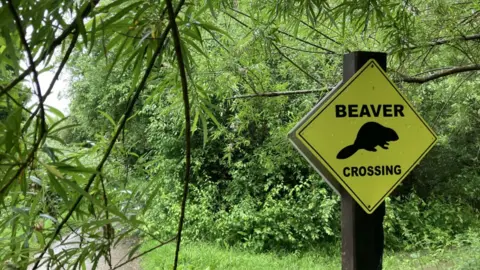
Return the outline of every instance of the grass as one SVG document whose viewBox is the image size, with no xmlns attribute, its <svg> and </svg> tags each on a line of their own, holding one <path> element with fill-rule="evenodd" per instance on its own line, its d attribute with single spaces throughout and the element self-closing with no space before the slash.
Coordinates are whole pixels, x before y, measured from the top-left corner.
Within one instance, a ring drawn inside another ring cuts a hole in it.
<svg viewBox="0 0 480 270">
<path fill-rule="evenodd" d="M 272 270 L 285 269 L 320 270 L 341 269 L 340 254 L 334 255 L 329 255 L 324 252 L 310 252 L 299 254 L 292 254 L 280 255 L 272 253 L 255 253 L 235 248 L 223 248 L 213 244 L 196 242 L 192 243 L 185 242 L 182 246 L 181 255 L 179 261 L 179 269 L 192 269 L 211 270 L 218 269 L 241 270 Z M 455 249 L 406 253 L 387 253 L 384 257 L 384 270 L 408 270 L 412 269 L 435 270 L 451 269 L 456 270 L 480 270 L 480 239 L 471 245 Z M 142 269 L 156 270 L 165 269 L 172 269 L 175 245 L 170 244 L 144 256 L 141 261 Z M 146 250 L 157 244 L 149 240 L 141 249 Z"/>
<path fill-rule="evenodd" d="M 201 269 L 205 270 L 222 269 L 242 270 L 285 269 L 339 269 L 340 261 L 338 257 L 331 257 L 326 255 L 313 253 L 280 255 L 269 253 L 257 254 L 247 251 L 234 248 L 223 248 L 213 244 L 203 243 L 186 243 L 182 245 L 181 255 L 179 259 L 179 269 Z M 172 269 L 175 248 L 174 244 L 170 244 L 159 249 L 143 257 L 141 263 L 142 269 L 149 269 L 153 270 L 166 269 Z M 146 242 L 142 250 L 155 246 L 155 242 Z"/>
</svg>

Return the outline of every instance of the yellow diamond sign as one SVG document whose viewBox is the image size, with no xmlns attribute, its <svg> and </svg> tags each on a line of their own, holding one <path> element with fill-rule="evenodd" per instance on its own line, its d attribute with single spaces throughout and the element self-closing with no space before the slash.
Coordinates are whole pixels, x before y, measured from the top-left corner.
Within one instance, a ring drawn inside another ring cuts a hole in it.
<svg viewBox="0 0 480 270">
<path fill-rule="evenodd" d="M 345 83 L 333 90 L 302 119 L 289 134 L 291 142 L 317 170 L 338 193 L 339 183 L 367 213 L 372 213 L 394 189 L 411 171 L 433 146 L 437 139 L 436 135 L 375 61 L 371 59 Z"/>
</svg>

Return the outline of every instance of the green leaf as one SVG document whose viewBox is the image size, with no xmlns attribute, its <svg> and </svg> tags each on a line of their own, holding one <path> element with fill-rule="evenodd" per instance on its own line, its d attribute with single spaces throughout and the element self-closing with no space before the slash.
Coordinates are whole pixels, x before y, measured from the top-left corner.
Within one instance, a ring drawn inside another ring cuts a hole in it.
<svg viewBox="0 0 480 270">
<path fill-rule="evenodd" d="M 38 211 L 38 210 L 42 205 L 43 204 L 39 203 L 42 198 L 43 200 L 43 195 L 41 192 L 37 192 L 37 193 L 34 199 L 31 203 L 31 207 L 28 220 L 31 221 L 35 219 L 36 214 Z"/>
<path fill-rule="evenodd" d="M 198 29 L 194 24 L 193 27 L 189 27 L 183 30 L 182 33 L 183 34 L 197 40 L 201 42 L 203 41 L 201 35 L 200 31 Z"/>
<path fill-rule="evenodd" d="M 68 119 L 68 117 L 64 117 L 66 118 L 63 118 L 54 123 L 49 127 L 48 131 L 51 132 L 55 127 L 59 125 L 63 122 Z"/>
<path fill-rule="evenodd" d="M 140 49 L 138 50 L 143 49 L 143 53 L 139 53 L 135 61 L 134 67 L 133 70 L 133 75 L 132 80 L 131 87 L 133 90 L 136 86 L 138 82 L 140 76 L 141 70 L 142 65 L 144 56 L 147 48 L 145 47 L 141 47 L 143 48 L 138 48 Z"/>
<path fill-rule="evenodd" d="M 204 116 L 203 114 L 200 114 L 201 119 L 202 123 L 203 135 L 203 147 L 205 147 L 207 142 L 208 136 L 208 132 L 207 121 Z"/>
<path fill-rule="evenodd" d="M 118 245 L 124 238 L 130 236 L 130 233 L 135 230 L 137 229 L 135 228 L 130 228 L 130 229 L 122 231 L 118 234 L 117 233 L 115 238 L 114 245 L 114 246 Z"/>
<path fill-rule="evenodd" d="M 114 8 L 115 7 L 125 3 L 129 1 L 127 0 L 125 1 L 113 1 L 110 3 L 101 1 L 99 4 L 98 8 L 98 12 L 101 13 L 109 13 L 110 9 Z M 106 3 L 108 3 L 107 5 L 103 5 Z"/>
<path fill-rule="evenodd" d="M 109 207 L 105 207 L 103 203 L 94 198 L 87 192 L 79 186 L 76 182 L 68 180 L 63 181 L 76 191 L 76 192 L 82 195 L 92 203 L 103 209 L 105 209 L 116 215 L 124 220 L 129 221 L 131 221 L 114 206 L 112 205 L 107 206 Z"/>
<path fill-rule="evenodd" d="M 47 109 L 48 107 L 48 112 L 50 112 L 62 119 L 66 118 L 65 117 L 65 115 L 59 110 L 54 107 L 48 105 L 44 105 Z"/>
<path fill-rule="evenodd" d="M 112 72 L 115 65 L 120 58 L 124 49 L 126 45 L 129 40 L 126 38 L 124 38 L 123 37 L 123 41 L 117 51 L 114 57 L 113 61 L 109 66 L 108 68 L 108 72 L 105 78 L 105 82 L 107 82 Z M 111 42 L 108 44 L 111 44 L 116 45 L 115 39 L 119 39 L 118 40 L 122 39 L 121 35 L 117 35 L 117 36 L 113 38 Z M 107 47 L 107 52 L 108 50 L 108 45 Z"/>
<path fill-rule="evenodd" d="M 57 160 L 57 158 L 54 152 L 54 149 L 49 147 L 45 144 L 42 148 L 41 150 L 47 154 L 50 158 L 53 161 L 51 162 L 56 162 Z"/>
<path fill-rule="evenodd" d="M 82 224 L 82 227 L 85 229 L 91 230 L 95 230 L 105 225 L 110 224 L 117 222 L 121 222 L 123 220 L 119 218 L 108 218 L 110 219 L 95 220 Z"/>
<path fill-rule="evenodd" d="M 57 219 L 56 219 L 53 217 L 47 214 L 40 214 L 39 216 L 43 218 L 48 219 L 54 222 L 54 223 L 58 223 Z"/>
<path fill-rule="evenodd" d="M 60 127 L 59 128 L 54 130 L 50 130 L 49 133 L 48 137 L 50 138 L 54 138 L 53 134 L 57 133 L 63 130 L 70 129 L 74 127 L 76 127 L 81 126 L 78 124 L 70 124 L 72 125 L 67 125 Z M 65 143 L 65 141 L 64 143 L 62 139 L 61 141 L 64 145 Z M 58 137 L 57 140 L 59 139 Z M 53 126 L 52 127 L 53 129 Z"/>
<path fill-rule="evenodd" d="M 205 112 L 209 117 L 217 126 L 219 128 L 223 127 L 221 125 L 216 118 L 208 108 L 203 104 L 201 104 L 201 105 L 203 112 Z"/>
<path fill-rule="evenodd" d="M 39 244 L 43 247 L 45 244 L 45 239 L 43 235 L 40 231 L 35 230 L 33 231 Z"/>
<path fill-rule="evenodd" d="M 127 68 L 131 67 L 131 63 L 133 60 L 140 52 L 141 51 L 137 50 L 133 52 L 127 60 L 126 60 L 121 73 L 120 72 L 120 77 L 126 72 Z"/>
<path fill-rule="evenodd" d="M 128 255 L 128 259 L 131 259 L 134 254 L 135 256 L 135 254 L 139 248 L 144 244 L 142 243 L 139 244 L 134 247 L 134 248 L 129 251 Z"/>
<path fill-rule="evenodd" d="M 234 39 L 230 36 L 228 32 L 212 24 L 204 22 L 198 22 L 200 23 L 195 23 L 204 29 L 208 32 L 213 36 L 214 36 L 212 32 L 211 31 L 219 32 L 220 33 L 224 35 L 233 41 Z"/>
<path fill-rule="evenodd" d="M 62 179 L 64 178 L 60 171 L 59 172 L 55 166 L 52 166 L 44 163 L 40 161 L 38 162 L 41 163 L 47 170 L 48 171 L 59 178 Z"/>
<path fill-rule="evenodd" d="M 211 0 L 206 0 L 206 4 L 210 10 L 211 13 L 214 18 L 217 18 L 217 16 L 215 12 L 214 6 L 213 5 L 213 1 Z"/>
<path fill-rule="evenodd" d="M 56 179 L 55 175 L 48 173 L 49 179 L 50 179 L 50 183 L 63 200 L 67 203 L 69 202 L 69 199 L 65 190 Z"/>
<path fill-rule="evenodd" d="M 191 131 L 192 135 L 194 134 L 197 129 L 197 125 L 199 117 L 199 112 L 196 106 L 195 108 L 195 112 L 194 119 L 192 125 Z"/>
<path fill-rule="evenodd" d="M 135 6 L 136 7 L 143 3 L 143 1 L 137 1 L 139 2 L 135 2 L 125 7 L 119 11 L 111 12 L 109 13 L 114 15 L 106 20 L 100 24 L 99 28 L 102 29 L 104 29 L 111 24 L 121 19 L 129 12 L 131 12 L 135 10 Z M 122 2 L 120 1 L 119 1 L 117 2 Z"/>
<path fill-rule="evenodd" d="M 209 58 L 209 56 L 197 45 L 194 41 L 189 39 L 190 38 L 183 38 L 183 41 L 187 43 L 197 51 L 201 54 L 207 58 Z"/>
<path fill-rule="evenodd" d="M 9 152 L 15 147 L 19 147 L 18 138 L 19 140 L 19 134 L 21 127 L 21 116 L 22 118 L 21 108 L 16 108 L 14 111 L 9 114 L 7 119 L 6 120 L 5 125 L 6 123 L 6 129 L 5 136 L 5 149 L 4 151 L 8 153 Z M 16 149 L 20 152 L 21 152 L 20 149 Z"/>
<path fill-rule="evenodd" d="M 92 26 L 90 32 L 90 47 L 88 51 L 88 55 L 89 54 L 91 53 L 95 43 L 96 31 L 96 16 L 94 16 L 92 20 Z"/>
<path fill-rule="evenodd" d="M 88 38 L 83 20 L 81 16 L 77 16 L 76 19 L 77 28 L 81 35 L 84 43 L 85 43 L 85 47 L 88 47 Z"/>
<path fill-rule="evenodd" d="M 95 173 L 96 171 L 96 169 L 94 168 L 90 168 L 82 166 L 75 166 L 63 163 L 57 162 L 59 163 L 55 163 L 56 166 L 58 170 L 67 172 L 84 173 Z"/>
<path fill-rule="evenodd" d="M 157 184 L 156 188 L 150 194 L 146 202 L 144 208 L 143 206 L 142 212 L 144 213 L 149 210 L 152 203 L 154 199 L 158 194 L 158 190 L 159 191 L 161 187 L 162 186 Z"/>
<path fill-rule="evenodd" d="M 112 117 L 106 112 L 99 110 L 98 112 L 104 116 L 112 125 L 114 127 L 116 127 L 116 124 Z"/>
<path fill-rule="evenodd" d="M 52 136 L 50 133 L 48 136 L 48 139 L 56 141 L 62 144 L 62 145 L 66 145 L 66 142 L 62 139 L 61 138 L 56 136 Z"/>
<path fill-rule="evenodd" d="M 11 63 L 13 64 L 14 73 L 17 74 L 20 69 L 19 62 L 20 64 L 19 58 L 18 60 L 17 49 L 15 48 L 15 44 L 19 44 L 18 43 L 14 41 L 10 35 L 10 31 L 1 30 L 3 32 L 7 47 L 7 51 L 9 56 L 12 61 Z M 0 20 L 1 21 L 4 19 Z"/>
<path fill-rule="evenodd" d="M 39 185 L 40 186 L 42 186 L 42 182 L 41 179 L 40 179 L 37 177 L 33 175 L 31 175 L 30 178 L 31 181 Z"/>
</svg>

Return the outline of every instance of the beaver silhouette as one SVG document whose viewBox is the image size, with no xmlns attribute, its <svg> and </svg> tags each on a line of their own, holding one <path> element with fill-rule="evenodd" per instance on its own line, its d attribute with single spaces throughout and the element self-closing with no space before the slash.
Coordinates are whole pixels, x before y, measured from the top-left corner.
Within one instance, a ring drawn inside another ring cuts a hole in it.
<svg viewBox="0 0 480 270">
<path fill-rule="evenodd" d="M 363 149 L 370 151 L 376 152 L 376 146 L 380 146 L 384 149 L 388 149 L 388 141 L 397 141 L 399 138 L 397 134 L 393 129 L 383 126 L 376 122 L 366 122 L 359 130 L 357 136 L 353 145 L 348 146 L 339 151 L 337 155 L 337 159 L 344 159 L 348 158 L 357 152 L 358 150 Z"/>
</svg>

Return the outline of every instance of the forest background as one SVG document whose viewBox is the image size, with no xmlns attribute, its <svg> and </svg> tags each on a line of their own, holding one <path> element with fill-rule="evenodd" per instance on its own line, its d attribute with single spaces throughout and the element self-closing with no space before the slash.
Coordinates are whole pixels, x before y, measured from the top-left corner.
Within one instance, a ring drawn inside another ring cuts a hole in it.
<svg viewBox="0 0 480 270">
<path fill-rule="evenodd" d="M 288 142 L 286 134 L 341 78 L 343 54 L 358 50 L 387 52 L 389 75 L 439 136 L 437 145 L 387 200 L 387 213 L 384 224 L 386 250 L 394 252 L 441 251 L 470 246 L 463 265 L 472 269 L 479 266 L 480 152 L 480 93 L 478 89 L 480 5 L 479 1 L 377 1 L 373 0 L 341 1 L 303 0 L 260 1 L 212 0 L 172 1 L 168 0 L 74 1 L 1 0 L 0 5 L 0 258 L 6 268 L 25 269 L 29 265 L 39 266 L 40 262 L 78 267 L 87 262 L 111 257 L 112 247 L 128 238 L 142 239 L 130 248 L 126 261 L 166 245 L 176 246 L 171 264 L 178 265 L 181 239 L 194 243 L 202 242 L 259 253 L 302 254 L 306 252 L 338 252 L 340 232 L 339 198 Z M 71 77 L 67 93 L 70 102 L 68 115 L 45 103 L 62 71 Z M 80 235 L 81 247 L 54 254 L 52 244 L 73 233 Z M 41 87 L 38 78 L 42 72 L 56 72 L 48 88 Z M 154 247 L 146 250 L 145 241 Z"/>
</svg>

